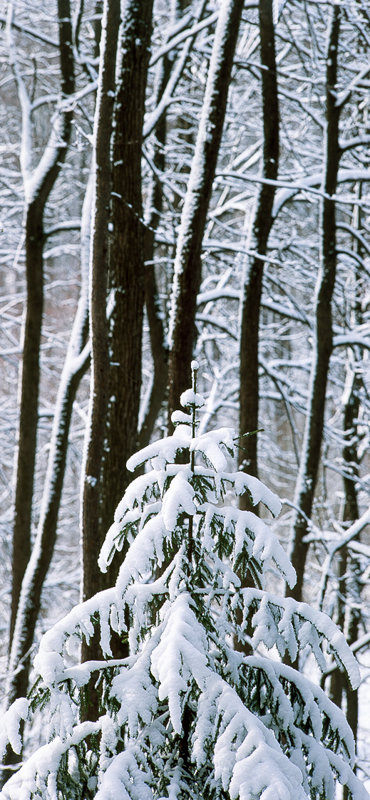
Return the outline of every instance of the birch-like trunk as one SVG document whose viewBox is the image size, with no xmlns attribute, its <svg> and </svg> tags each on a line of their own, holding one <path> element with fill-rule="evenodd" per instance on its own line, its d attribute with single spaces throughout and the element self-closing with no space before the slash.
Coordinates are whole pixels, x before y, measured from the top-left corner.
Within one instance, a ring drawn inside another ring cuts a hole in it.
<svg viewBox="0 0 370 800">
<path fill-rule="evenodd" d="M 167 387 L 168 355 L 168 346 L 158 292 L 154 263 L 155 251 L 155 235 L 160 219 L 163 206 L 163 189 L 158 175 L 165 170 L 165 154 L 167 131 L 167 114 L 165 108 L 156 121 L 152 160 L 157 174 L 152 173 L 147 202 L 145 241 L 145 300 L 153 364 L 153 375 L 143 405 L 137 445 L 141 448 L 148 444 L 161 408 L 165 400 Z M 173 93 L 176 84 L 174 78 L 179 80 L 185 68 L 196 37 L 194 36 L 188 39 L 179 54 L 176 49 L 162 58 L 158 66 L 154 98 L 155 99 L 153 116 L 157 116 L 170 87 Z M 172 16 L 174 25 L 181 19 L 187 4 L 182 0 L 173 3 Z M 194 17 L 197 22 L 201 19 L 207 2 L 201 2 Z"/>
<path fill-rule="evenodd" d="M 182 215 L 175 260 L 173 287 L 172 291 L 169 342 L 170 347 L 168 377 L 169 398 L 168 403 L 168 427 L 172 431 L 171 414 L 178 407 L 180 395 L 191 383 L 191 363 L 196 333 L 195 319 L 197 295 L 200 287 L 202 243 L 222 134 L 232 67 L 244 3 L 240 0 L 225 0 L 221 7 L 215 35 L 195 150 Z"/>
</svg>

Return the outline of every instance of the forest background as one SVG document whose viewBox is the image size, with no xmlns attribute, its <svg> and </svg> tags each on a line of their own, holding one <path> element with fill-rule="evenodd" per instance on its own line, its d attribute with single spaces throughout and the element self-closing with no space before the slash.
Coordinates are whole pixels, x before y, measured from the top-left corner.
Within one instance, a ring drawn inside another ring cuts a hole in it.
<svg viewBox="0 0 370 800">
<path fill-rule="evenodd" d="M 57 0 L 29 4 L 13 0 L 0 12 L 1 282 L 1 632 L 2 680 L 7 704 L 28 690 L 33 655 L 41 634 L 77 601 L 112 583 L 96 567 L 101 543 L 129 479 L 124 463 L 135 450 L 167 430 L 182 391 L 189 386 L 192 355 L 199 361 L 201 388 L 208 400 L 200 425 L 231 424 L 239 428 L 240 468 L 260 477 L 285 500 L 274 529 L 288 548 L 299 580 L 289 595 L 306 599 L 335 618 L 364 667 L 361 691 L 366 698 L 366 656 L 370 639 L 368 615 L 369 532 L 369 204 L 370 158 L 369 78 L 370 8 L 366 0 L 296 0 L 231 2 L 126 0 L 126 26 L 119 27 L 120 2 L 107 3 L 102 37 L 103 2 Z M 359 764 L 367 774 L 370 756 L 362 740 L 357 692 L 349 692 L 338 669 L 326 676 L 326 691 L 345 711 L 358 743 Z M 83 655 L 93 657 L 94 641 Z"/>
</svg>

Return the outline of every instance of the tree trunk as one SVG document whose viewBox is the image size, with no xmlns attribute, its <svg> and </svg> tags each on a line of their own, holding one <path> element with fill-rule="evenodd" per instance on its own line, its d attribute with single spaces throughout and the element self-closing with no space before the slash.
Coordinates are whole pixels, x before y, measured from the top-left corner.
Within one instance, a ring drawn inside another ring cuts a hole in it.
<svg viewBox="0 0 370 800">
<path fill-rule="evenodd" d="M 347 440 L 343 448 L 343 457 L 345 473 L 349 473 L 351 477 L 344 477 L 345 504 L 344 509 L 344 520 L 350 523 L 360 517 L 357 490 L 355 481 L 359 473 L 360 460 L 358 448 L 360 440 L 358 426 L 361 418 L 360 407 L 361 390 L 363 386 L 363 377 L 361 367 L 358 371 L 357 363 L 363 358 L 363 352 L 355 352 L 356 366 L 351 365 L 352 373 L 352 378 L 344 413 L 343 427 Z M 349 576 L 346 587 L 349 603 L 345 623 L 345 632 L 347 640 L 351 645 L 358 640 L 361 616 L 360 606 L 361 602 L 361 574 L 357 560 L 353 559 L 349 565 Z M 347 720 L 352 730 L 357 745 L 359 717 L 359 704 L 358 691 L 352 691 L 347 683 L 346 688 L 347 712 Z M 361 275 L 359 266 L 356 270 L 356 293 L 354 309 L 354 317 L 357 324 L 362 325 L 363 319 L 360 296 L 362 282 L 367 279 Z M 362 223 L 362 212 L 358 205 L 356 217 L 357 228 L 361 231 Z M 361 240 L 357 239 L 357 253 L 360 257 L 364 256 Z M 359 197 L 361 200 L 362 183 L 359 187 Z"/>
<path fill-rule="evenodd" d="M 89 418 L 86 434 L 86 448 L 83 474 L 81 518 L 82 582 L 81 592 L 83 601 L 92 596 L 102 585 L 102 577 L 97 565 L 101 533 L 101 514 L 100 509 L 102 485 L 101 471 L 104 452 L 105 430 L 109 391 L 109 360 L 107 302 L 108 247 L 111 182 L 111 141 L 112 135 L 117 44 L 120 19 L 120 0 L 104 0 L 100 46 L 100 67 L 94 126 L 95 135 L 94 160 L 94 180 L 92 218 L 93 223 L 90 266 L 90 334 L 92 357 Z M 81 718 L 86 718 L 91 712 L 91 718 L 98 718 L 99 698 L 93 679 L 88 687 L 88 694 Z M 96 636 L 89 643 L 83 642 L 81 650 L 82 661 L 88 660 L 92 654 L 100 653 Z"/>
<path fill-rule="evenodd" d="M 6 692 L 8 706 L 18 697 L 27 695 L 30 664 L 30 653 L 34 638 L 35 629 L 40 610 L 42 589 L 53 555 L 56 539 L 58 517 L 63 485 L 68 445 L 68 439 L 74 399 L 81 379 L 89 364 L 90 348 L 86 343 L 88 330 L 88 267 L 89 233 L 91 218 L 91 192 L 88 188 L 85 200 L 81 230 L 82 245 L 81 249 L 82 279 L 81 293 L 62 374 L 56 404 L 56 408 L 50 446 L 50 452 L 37 532 L 31 555 L 23 579 L 9 662 L 9 678 Z"/>
<path fill-rule="evenodd" d="M 141 360 L 144 295 L 144 227 L 142 217 L 141 174 L 142 135 L 151 34 L 152 4 L 129 0 L 125 5 L 118 46 L 113 127 L 112 159 L 109 173 L 106 161 L 110 154 L 108 130 L 103 128 L 107 118 L 104 113 L 97 121 L 97 165 L 99 152 L 106 165 L 97 171 L 97 188 L 103 192 L 102 180 L 111 174 L 111 184 L 104 187 L 104 201 L 101 195 L 96 207 L 98 225 L 93 253 L 92 317 L 93 359 L 92 410 L 85 473 L 82 518 L 83 578 L 83 599 L 88 598 L 107 585 L 111 585 L 116 567 L 115 562 L 108 576 L 99 571 L 97 560 L 107 530 L 113 519 L 114 511 L 130 479 L 126 469 L 126 461 L 136 448 L 141 384 Z M 83 643 L 82 660 L 99 657 L 100 651 L 96 636 L 89 644 Z M 98 714 L 99 693 L 91 686 L 87 712 L 91 719 Z M 106 260 L 104 237 L 107 227 L 107 189 L 111 198 L 109 219 L 110 239 Z M 126 654 L 126 644 L 119 642 L 118 638 L 113 644 L 117 656 Z M 112 62 L 112 47 L 106 47 L 102 57 Z M 108 326 L 106 320 L 105 303 L 106 285 L 108 292 Z M 108 262 L 108 276 L 102 275 L 101 264 Z M 108 21 L 112 5 L 107 3 L 109 9 Z"/>
<path fill-rule="evenodd" d="M 155 236 L 163 206 L 163 191 L 158 175 L 153 172 L 148 194 L 144 248 L 145 276 L 145 302 L 148 321 L 151 350 L 153 365 L 153 373 L 147 395 L 138 438 L 138 445 L 141 449 L 148 444 L 162 404 L 165 398 L 167 375 L 168 349 L 165 337 L 162 309 L 159 301 L 154 259 L 155 251 Z M 153 162 L 156 172 L 163 172 L 165 168 L 165 153 L 167 120 L 165 112 L 160 118 L 155 129 L 155 137 L 153 149 Z M 159 103 L 167 84 L 171 68 L 171 61 L 165 55 L 159 65 L 155 90 L 155 106 Z"/>
<path fill-rule="evenodd" d="M 334 196 L 336 191 L 340 154 L 338 139 L 340 109 L 336 104 L 337 60 L 340 23 L 340 7 L 336 4 L 333 8 L 328 40 L 326 78 L 326 118 L 325 171 L 323 186 L 324 196 L 322 200 L 321 221 L 322 253 L 316 295 L 315 322 L 315 344 L 310 380 L 309 399 L 300 467 L 296 488 L 295 503 L 296 510 L 293 525 L 290 557 L 297 574 L 297 582 L 291 591 L 287 586 L 287 594 L 300 601 L 302 597 L 304 574 L 309 544 L 303 541 L 309 527 L 309 519 L 311 515 L 320 459 L 324 419 L 326 390 L 330 358 L 332 350 L 332 297 L 335 283 L 336 265 L 336 208 Z"/>
<path fill-rule="evenodd" d="M 27 292 L 20 394 L 20 408 L 15 486 L 13 537 L 11 613 L 9 640 L 9 650 L 11 646 L 23 577 L 30 557 L 33 495 L 37 438 L 40 368 L 40 349 L 43 308 L 43 291 L 44 209 L 66 155 L 71 129 L 72 111 L 60 110 L 49 140 L 37 169 L 37 176 L 26 169 L 24 174 L 26 202 L 25 223 L 26 273 Z M 74 73 L 71 17 L 69 0 L 58 0 L 59 42 L 62 99 L 74 92 Z M 25 87 L 21 78 L 17 75 L 18 88 L 22 107 L 23 124 L 29 138 L 24 147 L 31 147 L 31 113 Z"/>
<path fill-rule="evenodd" d="M 240 342 L 240 419 L 239 428 L 242 459 L 241 467 L 248 473 L 257 476 L 258 472 L 257 449 L 258 442 L 257 433 L 249 436 L 244 435 L 257 430 L 259 422 L 259 363 L 258 359 L 259 323 L 264 261 L 256 257 L 250 261 L 246 274 L 243 279 Z M 278 175 L 279 143 L 279 114 L 274 31 L 272 0 L 260 0 L 259 6 L 260 53 L 262 68 L 263 134 L 263 178 L 276 180 Z M 252 229 L 251 248 L 262 256 L 266 254 L 268 239 L 273 222 L 272 211 L 275 192 L 275 186 L 262 184 L 257 203 L 257 209 Z M 240 508 L 245 509 L 249 508 L 247 495 L 240 498 Z"/>
<path fill-rule="evenodd" d="M 152 158 L 156 173 L 152 174 L 148 193 L 145 238 L 145 300 L 153 363 L 153 376 L 143 406 L 143 411 L 137 445 L 141 448 L 148 444 L 156 421 L 166 395 L 168 363 L 168 344 L 166 340 L 163 319 L 163 313 L 159 301 L 154 262 L 155 248 L 155 232 L 158 226 L 163 206 L 163 191 L 158 174 L 165 170 L 165 154 L 167 127 L 166 108 L 158 118 L 155 129 L 154 151 Z M 159 65 L 154 96 L 154 109 L 160 109 L 167 88 L 170 83 L 174 92 L 174 71 L 178 81 L 186 66 L 190 52 L 196 37 L 189 37 L 180 55 L 175 50 L 164 56 Z M 183 1 L 173 3 L 172 12 L 173 24 L 177 23 L 189 3 Z M 199 4 L 195 20 L 201 19 L 206 3 Z M 153 116 L 157 115 L 155 110 Z"/>
<path fill-rule="evenodd" d="M 44 281 L 44 210 L 66 155 L 71 131 L 72 111 L 60 109 L 54 122 L 50 137 L 40 161 L 35 171 L 31 170 L 32 123 L 30 102 L 13 54 L 9 57 L 13 66 L 22 111 L 23 134 L 23 172 L 26 203 L 25 218 L 26 306 L 22 363 L 20 382 L 20 407 L 17 456 L 15 471 L 15 492 L 12 546 L 12 577 L 8 672 L 7 703 L 26 692 L 28 684 L 30 650 L 40 605 L 43 577 L 40 585 L 31 585 L 25 575 L 30 569 L 33 499 L 37 441 L 40 371 L 40 351 L 43 313 Z M 74 92 L 74 64 L 72 44 L 72 26 L 69 0 L 58 0 L 59 48 L 62 100 Z M 2 760 L 3 766 L 10 766 L 19 760 L 9 746 Z M 2 769 L 1 784 L 10 776 L 12 770 Z M 25 592 L 31 604 L 25 607 Z M 33 556 L 40 541 L 36 538 Z M 23 668 L 18 670 L 21 660 Z"/>
<path fill-rule="evenodd" d="M 344 499 L 343 522 L 350 525 L 359 518 L 358 492 L 356 486 L 359 473 L 360 462 L 358 449 L 360 440 L 358 427 L 361 416 L 361 404 L 360 400 L 363 381 L 363 377 L 357 366 L 363 359 L 363 354 L 357 347 L 355 353 L 348 355 L 346 390 L 344 401 L 343 422 L 344 445 L 342 450 Z M 337 623 L 345 633 L 348 643 L 352 644 L 358 640 L 361 616 L 361 597 L 360 566 L 355 556 L 349 555 L 346 546 L 340 551 L 339 572 L 338 603 Z M 335 670 L 331 678 L 329 691 L 331 699 L 341 707 L 344 692 L 346 699 L 346 716 L 353 733 L 356 744 L 357 742 L 359 714 L 358 692 L 351 689 L 339 670 Z M 360 296 L 361 278 L 360 268 L 357 264 L 355 278 L 355 295 L 352 316 L 356 325 L 361 325 L 363 321 Z M 361 229 L 361 211 L 358 205 L 354 226 L 359 230 Z M 360 241 L 356 239 L 356 251 L 361 258 L 364 254 Z M 344 787 L 342 800 L 348 800 L 348 791 Z"/>
<path fill-rule="evenodd" d="M 182 216 L 175 261 L 173 291 L 172 289 L 169 341 L 170 348 L 168 378 L 169 393 L 168 410 L 168 428 L 172 431 L 171 414 L 178 406 L 181 393 L 191 385 L 191 363 L 196 331 L 195 321 L 196 301 L 201 279 L 201 254 L 203 237 L 222 134 L 230 79 L 243 5 L 242 0 L 226 0 L 221 7 L 216 30 L 196 144 Z"/>
<path fill-rule="evenodd" d="M 111 524 L 115 509 L 132 477 L 126 470 L 126 461 L 137 447 L 138 419 L 140 404 L 142 357 L 142 329 L 145 294 L 144 245 L 145 228 L 143 222 L 141 162 L 142 152 L 142 137 L 152 24 L 152 2 L 146 2 L 144 8 L 138 0 L 131 0 L 126 4 L 120 42 L 114 125 L 111 215 L 111 235 L 109 251 L 108 285 L 112 306 L 109 322 L 109 396 L 106 422 L 100 509 L 101 519 L 100 541 L 103 541 L 107 528 Z"/>
<path fill-rule="evenodd" d="M 106 417 L 108 401 L 109 353 L 108 344 L 107 299 L 107 266 L 109 209 L 111 185 L 111 139 L 117 41 L 120 16 L 120 0 L 105 1 L 103 14 L 99 82 L 94 126 L 95 130 L 94 167 L 94 194 L 92 214 L 93 223 L 90 270 L 90 327 L 92 362 L 89 419 L 86 436 L 86 448 L 82 494 L 81 524 L 82 528 L 82 555 L 83 577 L 82 596 L 84 600 L 98 589 L 100 576 L 97 566 L 97 549 L 99 545 L 100 521 L 101 468 L 103 456 Z"/>
</svg>

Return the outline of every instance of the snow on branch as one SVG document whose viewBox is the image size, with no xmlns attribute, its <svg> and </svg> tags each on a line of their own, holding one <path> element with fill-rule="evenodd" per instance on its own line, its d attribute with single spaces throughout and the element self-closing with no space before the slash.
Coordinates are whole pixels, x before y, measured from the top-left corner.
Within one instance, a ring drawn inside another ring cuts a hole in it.
<svg viewBox="0 0 370 800">
<path fill-rule="evenodd" d="M 175 433 L 143 449 L 129 460 L 130 470 L 144 465 L 148 471 L 134 479 L 124 494 L 101 552 L 100 567 L 106 570 L 114 554 L 122 560 L 115 586 L 80 604 L 43 636 L 34 664 L 38 679 L 29 701 L 17 701 L 4 718 L 1 745 L 20 750 L 19 725 L 46 706 L 49 720 L 49 741 L 35 751 L 5 785 L 0 800 L 29 800 L 36 796 L 49 800 L 65 796 L 81 797 L 79 787 L 88 785 L 91 797 L 100 800 L 174 800 L 178 797 L 242 800 L 304 800 L 314 796 L 334 800 L 337 780 L 350 788 L 353 800 L 365 800 L 368 794 L 353 771 L 354 739 L 343 715 L 318 686 L 282 661 L 287 656 L 293 664 L 300 650 L 310 648 L 321 670 L 325 672 L 327 651 L 347 673 L 354 688 L 360 683 L 357 661 L 331 618 L 307 605 L 264 590 L 265 573 L 271 568 L 291 584 L 296 575 L 268 520 L 237 508 L 237 496 L 247 491 L 253 504 L 262 502 L 276 515 L 281 501 L 258 480 L 232 469 L 235 437 L 231 427 L 197 435 L 197 414 L 204 401 L 193 388 L 182 398 L 188 411 L 174 414 Z M 83 637 L 88 639 L 99 629 L 103 659 L 74 665 L 73 650 Z M 94 674 L 101 707 L 99 720 L 80 722 L 81 701 Z M 112 632 L 128 641 L 129 657 L 116 659 L 111 652 Z"/>
<path fill-rule="evenodd" d="M 339 665 L 346 671 L 353 689 L 358 687 L 361 679 L 358 664 L 344 636 L 328 615 L 311 607 L 305 603 L 296 601 L 292 598 L 282 598 L 260 590 L 259 589 L 242 589 L 244 626 L 249 616 L 253 613 L 252 622 L 254 629 L 253 644 L 256 649 L 262 641 L 270 650 L 275 645 L 283 658 L 287 652 L 292 661 L 296 659 L 298 650 L 307 646 L 311 649 L 321 671 L 325 672 L 327 667 L 322 647 L 324 640 L 327 644 L 328 651 L 332 654 Z"/>
</svg>

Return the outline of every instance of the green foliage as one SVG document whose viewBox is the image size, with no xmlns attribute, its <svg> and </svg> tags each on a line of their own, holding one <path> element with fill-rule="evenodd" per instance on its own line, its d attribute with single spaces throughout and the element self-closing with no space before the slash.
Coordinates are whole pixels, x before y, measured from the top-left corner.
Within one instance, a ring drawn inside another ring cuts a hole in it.
<svg viewBox="0 0 370 800">
<path fill-rule="evenodd" d="M 133 480 L 119 505 L 99 558 L 102 569 L 124 552 L 116 585 L 76 607 L 44 636 L 34 666 L 41 673 L 30 698 L 29 715 L 47 711 L 50 719 L 49 739 L 6 784 L 0 799 L 95 800 L 232 800 L 314 800 L 335 798 L 335 778 L 347 786 L 355 800 L 369 797 L 352 771 L 354 755 L 353 736 L 342 714 L 317 686 L 283 662 L 287 657 L 294 661 L 300 649 L 309 649 L 321 669 L 326 669 L 328 649 L 356 686 L 359 678 L 356 661 L 331 619 L 307 606 L 265 590 L 265 576 L 269 569 L 291 583 L 295 577 L 286 554 L 266 521 L 225 501 L 246 491 L 255 505 L 262 502 L 276 515 L 280 501 L 256 479 L 230 469 L 234 438 L 233 430 L 225 428 L 197 437 L 195 419 L 202 401 L 196 392 L 195 375 L 193 389 L 184 395 L 191 414 L 181 416 L 173 435 L 154 443 L 129 460 L 128 467 L 133 470 L 145 463 L 148 471 Z M 66 655 L 76 639 L 89 638 L 98 630 L 105 661 L 71 665 Z M 98 721 L 78 721 L 92 674 L 96 677 L 102 707 Z M 109 646 L 112 632 L 128 637 L 129 657 L 115 661 Z"/>
</svg>

